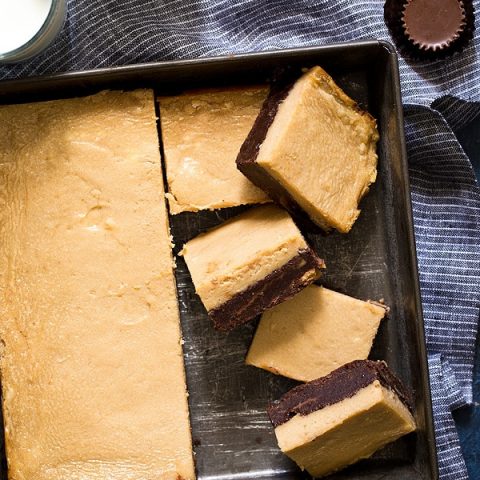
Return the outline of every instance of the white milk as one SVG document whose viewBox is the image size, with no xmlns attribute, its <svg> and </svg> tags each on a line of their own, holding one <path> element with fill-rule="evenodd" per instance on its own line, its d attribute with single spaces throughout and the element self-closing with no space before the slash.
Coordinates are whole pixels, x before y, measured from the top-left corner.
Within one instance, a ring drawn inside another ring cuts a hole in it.
<svg viewBox="0 0 480 480">
<path fill-rule="evenodd" d="M 51 8 L 52 0 L 0 0 L 0 53 L 5 53 L 17 49 L 29 41 L 38 32 L 45 22 Z"/>
</svg>

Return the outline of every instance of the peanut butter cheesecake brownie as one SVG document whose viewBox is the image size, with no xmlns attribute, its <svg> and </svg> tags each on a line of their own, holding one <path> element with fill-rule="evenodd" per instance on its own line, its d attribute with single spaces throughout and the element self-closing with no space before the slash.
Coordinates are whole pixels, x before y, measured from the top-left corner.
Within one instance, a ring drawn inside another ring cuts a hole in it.
<svg viewBox="0 0 480 480">
<path fill-rule="evenodd" d="M 254 208 L 189 241 L 184 245 L 182 253 L 189 269 L 195 288 L 217 329 L 227 331 L 252 319 L 264 311 L 288 299 L 318 278 L 324 263 L 309 246 L 290 216 L 287 212 L 273 205 L 254 207 Z"/>
<path fill-rule="evenodd" d="M 359 109 L 355 102 L 342 91 L 322 68 L 315 66 L 293 84 L 282 87 L 274 86 L 237 157 L 237 166 L 253 183 L 264 190 L 274 200 L 289 210 L 292 215 L 306 218 L 326 231 L 334 228 L 343 233 L 348 232 L 360 213 L 358 206 L 360 200 L 375 180 L 377 163 L 376 144 L 379 137 L 375 119 L 369 114 Z"/>
<path fill-rule="evenodd" d="M 380 323 L 386 312 L 387 308 L 378 304 L 367 302 L 315 285 L 310 285 L 293 298 L 263 313 L 246 359 L 246 363 L 288 377 L 301 381 L 310 381 L 325 375 L 346 363 L 354 360 L 367 358 Z"/>
<path fill-rule="evenodd" d="M 385 363 L 368 360 L 358 360 L 342 366 L 326 376 L 294 388 L 269 407 L 268 413 L 275 429 L 275 433 L 280 447 L 283 452 L 314 477 L 321 477 L 341 469 L 361 459 L 368 458 L 381 447 L 416 429 L 415 421 L 412 415 L 412 402 L 410 394 L 403 384 L 388 368 Z"/>
<path fill-rule="evenodd" d="M 254 185 L 237 170 L 235 161 L 241 146 L 252 126 L 268 93 L 268 86 L 248 86 L 242 87 L 193 91 L 179 95 L 159 97 L 160 117 L 168 190 L 167 195 L 171 214 L 176 214 L 181 212 L 223 208 L 246 204 L 263 203 L 271 201 L 266 193 Z"/>
</svg>

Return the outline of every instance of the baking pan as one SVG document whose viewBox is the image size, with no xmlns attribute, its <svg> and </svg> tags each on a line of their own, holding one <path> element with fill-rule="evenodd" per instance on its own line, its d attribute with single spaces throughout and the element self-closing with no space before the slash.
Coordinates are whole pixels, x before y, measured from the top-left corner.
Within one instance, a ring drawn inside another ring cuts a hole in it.
<svg viewBox="0 0 480 480">
<path fill-rule="evenodd" d="M 268 82 L 280 68 L 298 69 L 319 64 L 327 70 L 344 90 L 377 118 L 380 132 L 378 180 L 361 204 L 362 212 L 350 234 L 306 234 L 329 268 L 321 282 L 329 287 L 359 298 L 382 299 L 392 308 L 387 319 L 382 323 L 370 358 L 385 359 L 394 371 L 414 392 L 418 431 L 386 447 L 373 457 L 328 478 L 336 479 L 438 479 L 427 364 L 409 190 L 397 59 L 393 48 L 386 42 L 370 41 L 363 42 L 222 57 L 138 65 L 0 82 L 0 103 L 15 103 L 85 95 L 104 89 L 154 88 L 159 95 L 175 94 L 187 89 Z M 309 478 L 278 450 L 272 428 L 266 414 L 266 404 L 288 390 L 295 382 L 243 364 L 244 358 L 255 329 L 255 322 L 227 334 L 214 331 L 200 300 L 196 295 L 183 259 L 178 257 L 176 274 L 182 325 L 193 438 L 198 476 L 200 480 L 295 479 Z M 212 212 L 184 213 L 170 218 L 176 254 L 186 240 L 244 210 L 237 208 Z M 6 479 L 5 460 L 2 475 Z"/>
</svg>

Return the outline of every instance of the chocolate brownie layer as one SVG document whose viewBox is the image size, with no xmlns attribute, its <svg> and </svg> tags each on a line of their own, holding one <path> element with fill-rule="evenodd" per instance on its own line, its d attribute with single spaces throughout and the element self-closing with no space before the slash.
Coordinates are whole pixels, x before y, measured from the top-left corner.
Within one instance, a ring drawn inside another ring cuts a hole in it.
<svg viewBox="0 0 480 480">
<path fill-rule="evenodd" d="M 294 388 L 268 407 L 268 414 L 272 423 L 276 427 L 285 423 L 297 414 L 306 415 L 330 405 L 334 404 L 352 396 L 360 390 L 377 380 L 385 387 L 393 391 L 407 408 L 412 412 L 412 397 L 408 390 L 402 383 L 390 370 L 384 362 L 368 360 L 356 360 L 341 367 L 326 376 Z"/>
<path fill-rule="evenodd" d="M 313 282 L 318 277 L 320 269 L 325 268 L 325 262 L 311 249 L 306 249 L 298 252 L 298 254 L 280 268 L 275 270 L 264 278 L 242 291 L 220 306 L 208 312 L 214 323 L 215 328 L 222 331 L 229 331 L 237 326 L 247 322 L 265 310 L 274 306 L 292 297 L 306 286 Z"/>
<path fill-rule="evenodd" d="M 241 147 L 236 161 L 239 169 L 245 174 L 242 169 L 243 165 L 248 165 L 255 162 L 256 157 L 258 156 L 259 148 L 265 138 L 269 128 L 273 122 L 277 113 L 279 105 L 287 96 L 294 83 L 282 84 L 284 85 L 277 84 L 273 86 L 268 96 L 262 106 L 261 110 L 254 123 L 253 126 Z"/>
</svg>

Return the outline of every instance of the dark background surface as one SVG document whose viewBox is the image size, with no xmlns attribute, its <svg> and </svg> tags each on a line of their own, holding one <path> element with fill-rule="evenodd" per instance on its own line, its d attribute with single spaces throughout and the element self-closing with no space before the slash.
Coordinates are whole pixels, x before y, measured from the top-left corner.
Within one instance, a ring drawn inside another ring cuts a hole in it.
<svg viewBox="0 0 480 480">
<path fill-rule="evenodd" d="M 476 345 L 476 357 L 474 373 L 474 381 L 473 396 L 474 404 L 470 407 L 466 407 L 459 410 L 454 415 L 457 423 L 462 447 L 471 480 L 480 480 L 480 335 L 478 335 Z M 457 133 L 457 135 L 465 151 L 472 161 L 478 181 L 480 182 L 480 116 Z"/>
</svg>

